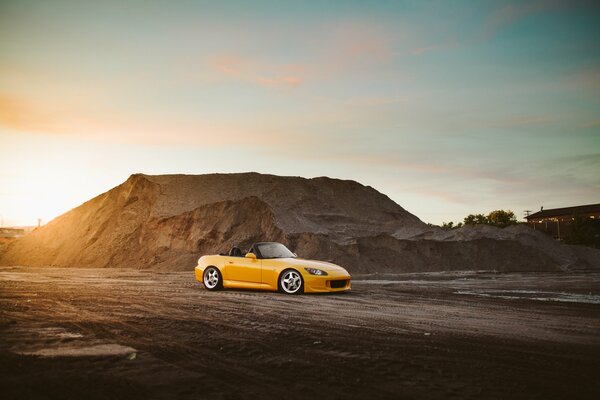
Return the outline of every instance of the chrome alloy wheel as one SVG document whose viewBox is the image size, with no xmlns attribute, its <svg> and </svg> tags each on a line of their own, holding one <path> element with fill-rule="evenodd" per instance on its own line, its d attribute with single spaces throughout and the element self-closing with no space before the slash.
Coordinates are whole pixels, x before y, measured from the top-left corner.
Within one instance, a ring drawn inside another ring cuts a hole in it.
<svg viewBox="0 0 600 400">
<path fill-rule="evenodd" d="M 284 292 L 290 294 L 294 294 L 298 292 L 302 287 L 302 279 L 300 275 L 297 271 L 292 270 L 288 270 L 283 273 L 280 279 L 280 285 Z"/>
<path fill-rule="evenodd" d="M 203 282 L 207 289 L 212 289 L 216 288 L 219 284 L 220 276 L 218 271 L 213 267 L 209 267 L 205 272 Z"/>
</svg>

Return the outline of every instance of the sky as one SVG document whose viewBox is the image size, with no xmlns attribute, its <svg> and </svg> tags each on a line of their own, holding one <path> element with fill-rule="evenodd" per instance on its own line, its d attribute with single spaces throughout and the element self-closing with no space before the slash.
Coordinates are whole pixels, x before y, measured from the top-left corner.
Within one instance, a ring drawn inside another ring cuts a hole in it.
<svg viewBox="0 0 600 400">
<path fill-rule="evenodd" d="M 426 222 L 460 221 L 468 214 L 508 208 L 521 217 L 524 211 L 600 202 L 600 4 L 581 1 L 291 1 L 213 2 L 195 1 L 1 1 L 0 6 L 0 221 L 5 225 L 34 225 L 39 217 L 44 223 L 126 180 L 130 174 L 204 173 L 253 171 L 281 175 L 350 179 L 375 188 Z"/>
</svg>

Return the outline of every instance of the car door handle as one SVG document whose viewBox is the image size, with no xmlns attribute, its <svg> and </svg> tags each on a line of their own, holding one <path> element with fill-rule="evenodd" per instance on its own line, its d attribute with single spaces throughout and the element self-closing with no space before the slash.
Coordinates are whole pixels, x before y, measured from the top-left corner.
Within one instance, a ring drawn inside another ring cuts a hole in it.
<svg viewBox="0 0 600 400">
<path fill-rule="evenodd" d="M 230 264 L 231 264 L 235 263 L 232 261 L 227 262 Z"/>
</svg>

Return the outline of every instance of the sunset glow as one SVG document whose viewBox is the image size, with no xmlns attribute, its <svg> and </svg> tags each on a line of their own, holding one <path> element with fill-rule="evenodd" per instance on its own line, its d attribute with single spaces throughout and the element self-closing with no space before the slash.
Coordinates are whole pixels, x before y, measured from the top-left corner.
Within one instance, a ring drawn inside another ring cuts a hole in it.
<svg viewBox="0 0 600 400">
<path fill-rule="evenodd" d="M 124 181 L 130 174 L 201 173 L 253 171 L 280 175 L 319 176 L 352 179 L 374 187 L 428 223 L 457 220 L 469 213 L 512 208 L 520 217 L 523 211 L 599 202 L 600 196 L 600 38 L 599 7 L 589 2 L 548 1 L 504 2 L 364 2 L 293 3 L 256 2 L 251 9 L 235 2 L 128 2 L 6 1 L 0 4 L 0 213 L 5 225 L 35 225 L 37 218 L 47 221 Z"/>
</svg>

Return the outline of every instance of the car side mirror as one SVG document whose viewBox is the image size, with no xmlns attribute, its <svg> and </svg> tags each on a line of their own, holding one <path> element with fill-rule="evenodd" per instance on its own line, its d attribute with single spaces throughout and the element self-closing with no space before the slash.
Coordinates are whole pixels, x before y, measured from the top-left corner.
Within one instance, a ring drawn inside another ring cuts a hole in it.
<svg viewBox="0 0 600 400">
<path fill-rule="evenodd" d="M 246 254 L 245 257 L 248 258 L 256 260 L 257 258 L 257 256 L 253 253 L 250 252 Z"/>
</svg>

